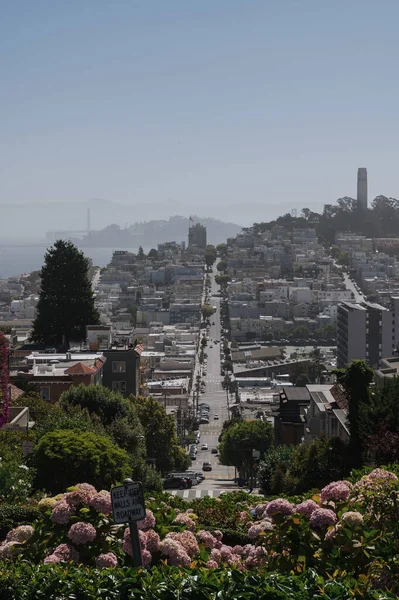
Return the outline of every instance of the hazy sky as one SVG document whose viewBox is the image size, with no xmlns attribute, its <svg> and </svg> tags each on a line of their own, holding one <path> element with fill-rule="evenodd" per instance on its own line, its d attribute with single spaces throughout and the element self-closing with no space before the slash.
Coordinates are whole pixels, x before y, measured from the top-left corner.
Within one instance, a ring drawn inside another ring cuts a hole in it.
<svg viewBox="0 0 399 600">
<path fill-rule="evenodd" d="M 0 153 L 0 202 L 82 200 L 99 197 L 130 204 L 138 201 L 219 204 L 252 202 L 306 204 L 332 202 L 341 195 L 355 195 L 357 166 L 368 167 L 370 196 L 382 193 L 398 197 L 398 116 L 399 0 L 2 0 L 0 18 L 0 96 L 1 118 Z"/>
</svg>

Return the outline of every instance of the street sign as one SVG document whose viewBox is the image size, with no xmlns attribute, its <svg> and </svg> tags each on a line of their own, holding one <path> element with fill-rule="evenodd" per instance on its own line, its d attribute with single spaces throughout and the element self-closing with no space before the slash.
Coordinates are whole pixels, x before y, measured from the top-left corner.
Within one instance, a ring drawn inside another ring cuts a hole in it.
<svg viewBox="0 0 399 600">
<path fill-rule="evenodd" d="M 23 454 L 28 454 L 33 452 L 34 450 L 34 443 L 30 441 L 24 441 L 22 445 L 22 448 Z"/>
<path fill-rule="evenodd" d="M 146 514 L 144 496 L 142 484 L 139 482 L 130 482 L 123 485 L 112 488 L 111 491 L 112 511 L 114 522 L 117 524 L 121 524 L 141 520 L 145 518 Z"/>
</svg>

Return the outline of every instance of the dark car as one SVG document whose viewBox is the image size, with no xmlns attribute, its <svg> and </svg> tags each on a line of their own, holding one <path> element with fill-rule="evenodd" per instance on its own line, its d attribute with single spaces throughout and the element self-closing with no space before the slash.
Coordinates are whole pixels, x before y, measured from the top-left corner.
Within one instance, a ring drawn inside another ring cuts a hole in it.
<svg viewBox="0 0 399 600">
<path fill-rule="evenodd" d="M 163 483 L 164 490 L 165 489 L 184 489 L 189 488 L 193 485 L 190 479 L 181 477 L 170 477 L 166 479 L 165 479 Z"/>
<path fill-rule="evenodd" d="M 211 450 L 211 454 L 218 454 L 218 452 L 217 448 L 212 448 Z"/>
<path fill-rule="evenodd" d="M 211 463 L 207 462 L 203 462 L 202 470 L 205 471 L 212 471 L 212 467 Z"/>
</svg>

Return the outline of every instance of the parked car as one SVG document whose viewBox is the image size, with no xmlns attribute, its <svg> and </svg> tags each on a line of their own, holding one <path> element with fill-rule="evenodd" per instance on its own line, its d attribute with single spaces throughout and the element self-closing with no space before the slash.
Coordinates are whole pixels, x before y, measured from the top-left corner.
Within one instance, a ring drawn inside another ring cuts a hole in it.
<svg viewBox="0 0 399 600">
<path fill-rule="evenodd" d="M 209 417 L 208 417 L 204 415 L 203 414 L 200 418 L 200 424 L 209 424 Z"/>
<path fill-rule="evenodd" d="M 174 477 L 174 476 L 164 480 L 163 485 L 164 489 L 186 489 L 191 487 L 191 482 L 189 479 L 181 477 Z"/>
<path fill-rule="evenodd" d="M 217 414 L 214 415 L 214 420 L 219 420 L 219 415 Z"/>
<path fill-rule="evenodd" d="M 203 408 L 203 407 L 209 410 L 210 408 L 211 407 L 207 404 L 205 403 L 201 403 L 197 406 L 199 406 L 199 408 Z"/>
<path fill-rule="evenodd" d="M 211 454 L 218 454 L 218 452 L 217 448 L 212 448 L 211 450 Z"/>
<path fill-rule="evenodd" d="M 201 445 L 201 450 L 208 450 L 208 445 L 205 443 Z"/>
<path fill-rule="evenodd" d="M 204 463 L 203 461 L 202 470 L 205 471 L 212 471 L 212 466 L 210 462 L 205 461 Z"/>
</svg>

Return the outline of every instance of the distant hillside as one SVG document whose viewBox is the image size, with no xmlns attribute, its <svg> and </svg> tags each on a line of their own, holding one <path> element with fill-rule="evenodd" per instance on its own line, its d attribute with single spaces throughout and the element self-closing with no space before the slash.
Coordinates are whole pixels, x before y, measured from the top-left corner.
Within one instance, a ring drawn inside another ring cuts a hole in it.
<svg viewBox="0 0 399 600">
<path fill-rule="evenodd" d="M 166 220 L 156 220 L 141 222 L 122 228 L 115 224 L 110 225 L 99 231 L 94 231 L 78 242 L 80 247 L 137 247 L 141 245 L 145 247 L 156 247 L 158 243 L 169 242 L 167 241 L 187 242 L 188 237 L 189 219 L 181 216 L 174 216 Z M 223 222 L 212 218 L 199 218 L 195 217 L 195 221 L 206 226 L 208 243 L 215 245 L 226 241 L 226 238 L 235 236 L 241 231 L 241 227 L 235 224 Z"/>
</svg>

